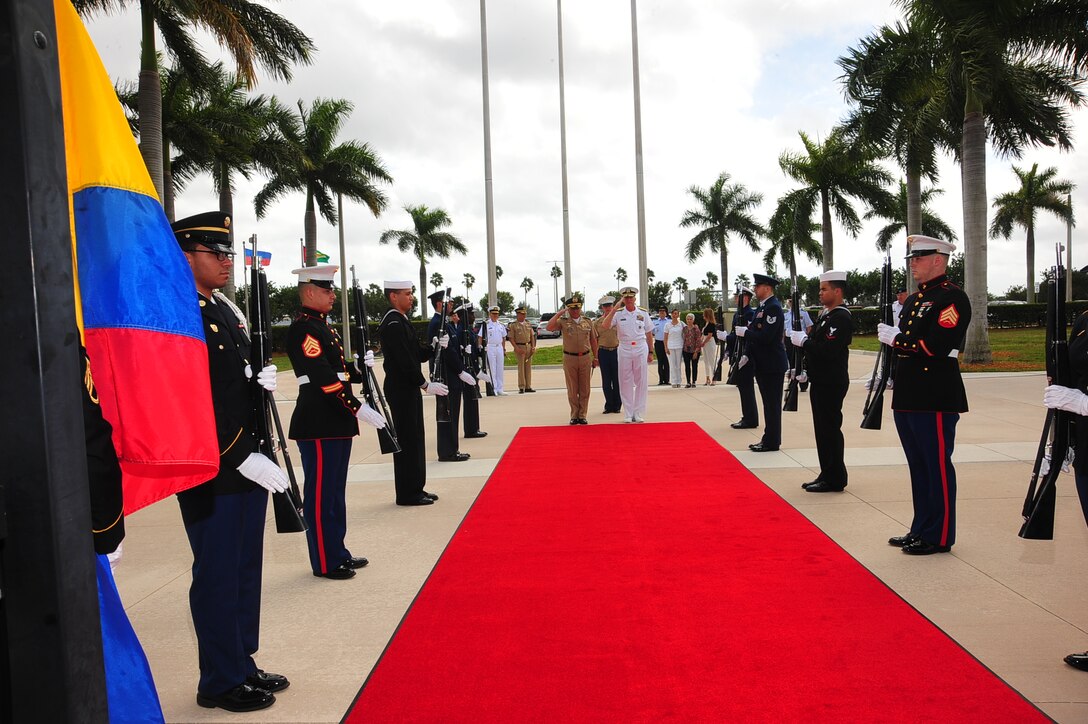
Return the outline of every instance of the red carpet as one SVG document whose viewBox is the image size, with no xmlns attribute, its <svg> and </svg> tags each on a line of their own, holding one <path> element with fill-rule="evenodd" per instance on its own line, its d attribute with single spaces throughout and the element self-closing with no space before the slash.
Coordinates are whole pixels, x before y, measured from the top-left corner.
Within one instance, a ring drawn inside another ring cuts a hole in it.
<svg viewBox="0 0 1088 724">
<path fill-rule="evenodd" d="M 902 600 L 767 487 L 693 423 L 522 428 L 442 556 L 348 714 L 347 722 L 656 722 L 665 721 L 1044 722 L 1043 715 Z"/>
</svg>

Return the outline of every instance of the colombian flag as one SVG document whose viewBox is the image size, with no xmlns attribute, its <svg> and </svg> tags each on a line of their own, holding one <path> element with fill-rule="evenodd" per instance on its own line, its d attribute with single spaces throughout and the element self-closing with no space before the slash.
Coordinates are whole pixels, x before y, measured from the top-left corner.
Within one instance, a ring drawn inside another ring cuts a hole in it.
<svg viewBox="0 0 1088 724">
<path fill-rule="evenodd" d="M 113 439 L 123 473 L 125 512 L 130 513 L 163 498 L 209 480 L 217 474 L 219 458 L 208 373 L 208 357 L 192 274 L 171 230 L 107 74 L 90 39 L 70 0 L 54 0 L 60 69 L 76 287 L 77 311 L 104 415 L 113 427 Z"/>
</svg>

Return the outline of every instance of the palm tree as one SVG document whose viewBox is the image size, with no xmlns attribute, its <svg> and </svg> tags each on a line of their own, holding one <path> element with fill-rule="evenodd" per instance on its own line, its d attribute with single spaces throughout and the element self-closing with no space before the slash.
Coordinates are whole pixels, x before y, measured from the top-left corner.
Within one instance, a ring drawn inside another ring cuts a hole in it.
<svg viewBox="0 0 1088 724">
<path fill-rule="evenodd" d="M 550 271 L 550 275 L 553 279 L 553 283 L 555 299 L 555 305 L 557 312 L 559 308 L 559 302 L 557 288 L 558 279 L 562 276 L 563 272 L 557 265 L 554 265 Z"/>
<path fill-rule="evenodd" d="M 452 223 L 445 210 L 438 208 L 430 209 L 424 205 L 404 207 L 413 220 L 413 228 L 409 230 L 385 230 L 378 241 L 383 244 L 395 242 L 401 252 L 411 252 L 420 262 L 419 277 L 421 290 L 426 288 L 426 260 L 428 256 L 449 257 L 452 252 L 467 253 L 465 245 L 454 235 L 442 230 Z"/>
<path fill-rule="evenodd" d="M 617 281 L 617 288 L 621 284 L 627 280 L 628 276 L 627 272 L 621 267 L 616 270 L 617 271 L 613 274 Z"/>
<path fill-rule="evenodd" d="M 893 197 L 896 205 L 892 208 L 873 208 L 865 214 L 864 219 L 869 220 L 877 218 L 888 220 L 890 222 L 877 233 L 876 244 L 877 248 L 884 252 L 888 251 L 896 237 L 904 238 L 911 233 L 919 233 L 955 242 L 958 238 L 951 227 L 931 210 L 930 203 L 934 197 L 941 195 L 943 191 L 937 188 L 930 188 L 922 190 L 919 196 L 920 208 L 920 228 L 912 232 L 908 232 L 908 221 L 909 196 L 907 183 L 900 181 L 898 195 Z"/>
<path fill-rule="evenodd" d="M 731 234 L 740 237 L 754 252 L 759 250 L 758 237 L 764 234 L 764 230 L 751 213 L 762 203 L 762 194 L 749 192 L 743 184 L 729 184 L 731 176 L 723 171 L 707 190 L 694 185 L 687 190 L 699 202 L 696 208 L 685 212 L 680 224 L 681 228 L 699 228 L 699 232 L 687 242 L 686 251 L 688 261 L 693 262 L 707 250 L 719 252 L 723 301 L 728 297 L 725 287 L 728 279 L 728 245 Z"/>
<path fill-rule="evenodd" d="M 678 294 L 678 304 L 682 304 L 683 300 L 682 295 L 689 287 L 688 281 L 682 277 L 678 277 L 672 281 L 672 287 L 676 289 Z"/>
<path fill-rule="evenodd" d="M 500 279 L 503 275 L 503 270 L 501 266 L 496 265 L 495 267 L 496 279 Z"/>
<path fill-rule="evenodd" d="M 776 209 L 768 223 L 767 235 L 771 243 L 766 251 L 763 258 L 765 268 L 769 271 L 775 267 L 775 257 L 781 259 L 789 269 L 791 281 L 797 282 L 796 258 L 798 253 L 816 261 L 821 261 L 822 247 L 814 237 L 821 227 L 812 221 L 807 191 L 802 188 L 789 193 L 779 199 Z M 738 285 L 742 282 L 738 277 Z"/>
<path fill-rule="evenodd" d="M 336 144 L 336 137 L 354 107 L 346 100 L 316 99 L 308 110 L 298 101 L 298 115 L 278 111 L 279 123 L 276 143 L 281 146 L 288 161 L 278 163 L 270 169 L 270 178 L 256 196 L 254 202 L 257 217 L 262 219 L 272 202 L 290 192 L 301 191 L 306 194 L 306 208 L 304 217 L 306 265 L 316 264 L 317 242 L 317 210 L 330 225 L 338 223 L 334 197 L 338 194 L 366 205 L 377 217 L 387 204 L 385 194 L 376 187 L 376 183 L 391 183 L 392 179 L 380 159 L 367 144 L 349 141 Z M 426 289 L 425 277 L 421 275 L 420 293 Z"/>
<path fill-rule="evenodd" d="M 649 284 L 651 281 L 652 283 L 655 278 L 655 274 L 653 270 L 649 268 L 648 267 L 646 271 L 647 276 L 647 280 Z"/>
<path fill-rule="evenodd" d="M 708 271 L 703 281 L 703 285 L 707 288 L 710 289 L 717 285 L 719 281 L 719 276 L 712 271 Z"/>
<path fill-rule="evenodd" d="M 430 283 L 435 289 L 437 292 L 442 285 L 444 281 L 443 276 L 437 272 L 433 272 L 430 278 Z"/>
<path fill-rule="evenodd" d="M 1028 303 L 1035 303 L 1035 220 L 1038 211 L 1048 211 L 1071 225 L 1074 221 L 1072 206 L 1066 198 L 1075 185 L 1066 180 L 1056 180 L 1057 169 L 1051 166 L 1039 173 L 1037 163 L 1027 172 L 1014 165 L 1012 169 L 1020 181 L 1020 189 L 1000 195 L 993 201 L 993 208 L 997 210 L 990 226 L 990 237 L 1010 239 L 1014 225 L 1026 230 L 1026 298 Z"/>
<path fill-rule="evenodd" d="M 524 292 L 523 299 L 523 305 L 527 303 L 527 296 L 529 292 L 533 289 L 534 285 L 533 281 L 528 277 L 524 277 L 520 285 Z"/>
<path fill-rule="evenodd" d="M 312 40 L 294 25 L 262 4 L 251 0 L 206 0 L 202 2 L 183 2 L 179 0 L 72 0 L 74 7 L 83 15 L 120 10 L 135 3 L 139 5 L 141 17 L 141 65 L 138 96 L 141 153 L 161 199 L 164 192 L 164 151 L 162 141 L 163 102 L 156 45 L 157 33 L 161 34 L 168 52 L 189 77 L 202 84 L 209 72 L 209 67 L 196 42 L 195 31 L 206 31 L 232 56 L 239 76 L 247 88 L 255 86 L 258 64 L 275 79 L 290 80 L 292 66 L 297 63 L 308 64 L 315 48 Z"/>
<path fill-rule="evenodd" d="M 878 148 L 861 140 L 851 139 L 842 127 L 834 128 L 824 143 L 813 141 L 803 132 L 798 132 L 806 151 L 802 154 L 785 152 L 779 158 L 779 166 L 786 175 L 803 184 L 802 193 L 795 197 L 797 212 L 810 218 L 818 202 L 820 206 L 824 270 L 832 269 L 834 262 L 833 252 L 832 211 L 849 234 L 856 237 L 861 227 L 860 218 L 850 202 L 851 197 L 872 206 L 891 205 L 890 196 L 885 188 L 892 180 L 890 175 L 878 165 Z"/>
<path fill-rule="evenodd" d="M 960 130 L 959 157 L 963 190 L 965 288 L 973 309 L 985 311 L 987 302 L 987 198 L 985 182 L 987 136 L 1001 155 L 1018 157 L 1024 145 L 1056 145 L 1065 150 L 1072 148 L 1067 107 L 1081 105 L 1083 98 L 1076 86 L 1088 66 L 1088 8 L 1083 0 L 1039 0 L 1030 3 L 1004 0 L 981 4 L 973 0 L 947 0 L 938 4 L 924 0 L 896 0 L 905 9 L 908 21 L 923 28 L 935 38 L 939 67 L 954 103 L 962 111 L 950 119 Z M 977 313 L 968 330 L 963 359 L 970 363 L 987 363 L 992 360 L 985 314 Z"/>
<path fill-rule="evenodd" d="M 475 282 L 475 277 L 470 273 L 464 273 L 463 278 L 464 283 L 466 288 L 466 299 L 471 299 L 471 289 Z"/>
</svg>

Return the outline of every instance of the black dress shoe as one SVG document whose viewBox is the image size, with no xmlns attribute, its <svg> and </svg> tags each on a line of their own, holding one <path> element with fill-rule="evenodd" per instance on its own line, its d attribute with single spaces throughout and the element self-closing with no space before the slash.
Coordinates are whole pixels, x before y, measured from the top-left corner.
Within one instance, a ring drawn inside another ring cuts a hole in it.
<svg viewBox="0 0 1088 724">
<path fill-rule="evenodd" d="M 951 551 L 951 546 L 943 546 L 929 543 L 921 539 L 917 539 L 901 548 L 903 553 L 911 555 L 928 555 L 947 552 Z"/>
<path fill-rule="evenodd" d="M 344 564 L 342 564 L 352 569 L 358 569 L 366 567 L 369 562 L 367 558 L 363 557 L 350 557 Z"/>
<path fill-rule="evenodd" d="M 844 485 L 837 485 L 824 481 L 817 481 L 804 488 L 808 492 L 818 493 L 835 492 L 842 492 L 846 486 Z"/>
<path fill-rule="evenodd" d="M 224 693 L 216 696 L 209 696 L 198 693 L 196 699 L 199 706 L 207 708 L 222 708 L 228 711 L 237 712 L 255 711 L 269 707 L 275 702 L 275 697 L 263 689 L 252 686 L 247 683 L 243 683 Z"/>
<path fill-rule="evenodd" d="M 422 494 L 425 497 L 433 501 L 437 501 L 440 497 L 438 495 L 427 491 L 423 491 Z"/>
<path fill-rule="evenodd" d="M 339 580 L 350 579 L 356 575 L 355 571 L 346 562 L 337 567 L 330 569 L 324 573 L 314 572 L 314 577 L 322 577 L 335 580 Z"/>
<path fill-rule="evenodd" d="M 435 501 L 426 495 L 422 494 L 415 498 L 402 501 L 400 500 L 396 501 L 396 505 L 401 506 L 415 506 L 432 505 Z"/>
<path fill-rule="evenodd" d="M 288 688 L 290 684 L 289 680 L 284 676 L 277 674 L 265 672 L 263 670 L 257 669 L 254 673 L 247 676 L 245 683 L 253 687 L 258 688 L 270 693 L 274 693 Z"/>
<path fill-rule="evenodd" d="M 907 535 L 901 536 L 893 537 L 888 540 L 889 545 L 901 548 L 919 539 L 916 536 L 908 533 Z"/>
<path fill-rule="evenodd" d="M 519 394 L 524 394 L 525 392 L 525 390 L 523 389 L 519 389 Z"/>
<path fill-rule="evenodd" d="M 481 438 L 486 437 L 488 433 L 483 431 L 477 431 L 477 432 L 465 435 L 466 438 Z"/>
<path fill-rule="evenodd" d="M 439 457 L 438 460 L 445 462 L 456 462 L 465 461 L 470 459 L 470 454 L 458 452 L 451 456 Z"/>
<path fill-rule="evenodd" d="M 1083 671 L 1088 671 L 1088 652 L 1081 653 L 1075 653 L 1064 657 L 1063 661 L 1067 664 Z"/>
<path fill-rule="evenodd" d="M 749 449 L 754 452 L 763 452 L 778 451 L 780 447 L 776 446 L 767 446 L 762 443 L 755 443 L 749 445 Z"/>
<path fill-rule="evenodd" d="M 525 390 L 526 393 L 534 393 L 537 391 L 536 390 L 530 387 L 527 387 Z"/>
<path fill-rule="evenodd" d="M 589 421 L 585 418 L 577 418 L 577 423 L 581 425 L 587 425 Z"/>
<path fill-rule="evenodd" d="M 569 425 L 577 425 L 580 423 L 579 422 L 578 418 L 570 418 Z"/>
<path fill-rule="evenodd" d="M 804 483 L 801 485 L 802 489 L 807 489 L 812 486 L 824 481 L 818 478 L 816 480 Z"/>
<path fill-rule="evenodd" d="M 731 424 L 730 427 L 734 429 L 746 429 L 757 428 L 758 424 L 743 422 L 745 421 L 740 421 Z"/>
</svg>

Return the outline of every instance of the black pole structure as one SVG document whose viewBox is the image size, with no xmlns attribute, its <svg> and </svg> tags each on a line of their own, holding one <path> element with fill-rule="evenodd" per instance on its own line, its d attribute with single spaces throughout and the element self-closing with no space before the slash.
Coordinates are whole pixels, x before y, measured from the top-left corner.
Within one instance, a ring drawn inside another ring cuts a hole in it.
<svg viewBox="0 0 1088 724">
<path fill-rule="evenodd" d="M 0 217 L 4 223 L 4 264 L 0 265 L 0 325 L 6 342 L 0 360 L 0 534 L 0 721 L 108 722 L 82 415 L 79 339 L 76 324 L 59 72 L 52 0 L 6 0 L 0 4 L 0 203 Z"/>
</svg>

